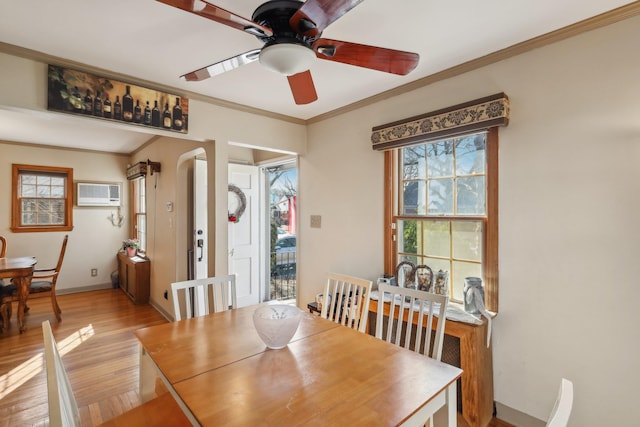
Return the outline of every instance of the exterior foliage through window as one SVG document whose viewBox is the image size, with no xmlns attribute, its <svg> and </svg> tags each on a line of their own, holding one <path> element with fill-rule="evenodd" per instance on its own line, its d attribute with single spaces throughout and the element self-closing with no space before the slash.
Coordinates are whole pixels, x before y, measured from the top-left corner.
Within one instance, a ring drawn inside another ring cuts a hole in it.
<svg viewBox="0 0 640 427">
<path fill-rule="evenodd" d="M 410 261 L 416 265 L 428 265 L 434 272 L 440 270 L 449 271 L 450 296 L 455 300 L 462 301 L 464 278 L 470 276 L 483 277 L 484 241 L 484 232 L 487 215 L 486 169 L 486 132 L 415 145 L 399 149 L 398 188 L 399 213 L 396 217 L 397 239 L 397 262 Z"/>
</svg>

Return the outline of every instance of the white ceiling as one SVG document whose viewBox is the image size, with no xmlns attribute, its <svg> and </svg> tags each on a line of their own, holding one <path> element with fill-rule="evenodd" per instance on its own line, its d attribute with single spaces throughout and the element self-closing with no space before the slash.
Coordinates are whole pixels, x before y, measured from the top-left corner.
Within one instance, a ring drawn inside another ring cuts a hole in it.
<svg viewBox="0 0 640 427">
<path fill-rule="evenodd" d="M 28 0 L 0 2 L 0 42 L 45 53 L 52 56 L 175 88 L 177 93 L 190 92 L 306 120 L 485 55 L 633 2 L 626 0 L 484 0 L 366 0 L 329 26 L 323 33 L 322 37 L 420 53 L 420 64 L 408 76 L 399 76 L 318 59 L 311 69 L 319 99 L 308 105 L 295 105 L 286 78 L 267 70 L 255 62 L 202 82 L 184 82 L 177 77 L 187 72 L 262 46 L 256 38 L 243 32 L 152 0 Z M 64 120 L 49 120 L 46 114 L 32 114 L 0 108 L 0 140 L 5 140 L 86 148 L 87 132 L 92 129 L 91 149 L 129 153 L 150 138 L 149 134 L 101 125 L 100 132 L 95 132 L 97 123 L 67 126 Z M 248 19 L 263 0 L 211 0 L 214 4 Z"/>
</svg>

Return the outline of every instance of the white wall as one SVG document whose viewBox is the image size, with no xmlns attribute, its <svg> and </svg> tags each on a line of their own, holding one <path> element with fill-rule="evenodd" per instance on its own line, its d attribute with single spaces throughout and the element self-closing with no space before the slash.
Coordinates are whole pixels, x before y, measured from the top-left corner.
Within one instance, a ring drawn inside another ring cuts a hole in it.
<svg viewBox="0 0 640 427">
<path fill-rule="evenodd" d="M 500 403 L 540 419 L 548 418 L 562 376 L 575 381 L 575 404 L 570 426 L 638 426 L 640 411 L 635 399 L 640 378 L 640 334 L 637 329 L 636 306 L 640 299 L 638 251 L 640 196 L 640 57 L 636 42 L 640 37 L 640 17 L 632 19 L 506 60 L 355 111 L 309 126 L 308 152 L 300 161 L 300 205 L 299 258 L 300 304 L 310 301 L 322 288 L 322 275 L 331 270 L 375 279 L 382 271 L 383 154 L 371 151 L 369 136 L 372 127 L 503 91 L 510 97 L 512 108 L 510 125 L 500 130 L 500 312 L 494 324 L 494 354 L 495 398 Z M 322 214 L 322 229 L 309 228 L 309 215 Z"/>
<path fill-rule="evenodd" d="M 38 260 L 38 268 L 54 267 L 57 262 L 64 234 L 69 234 L 69 240 L 62 269 L 57 284 L 57 289 L 60 294 L 78 288 L 111 287 L 110 273 L 116 270 L 116 253 L 121 248 L 123 240 L 128 237 L 129 220 L 128 215 L 128 189 L 123 171 L 126 170 L 127 156 L 74 150 L 53 149 L 20 144 L 0 142 L 0 232 L 8 241 L 7 256 L 36 256 Z M 113 214 L 117 217 L 117 208 L 107 207 L 73 207 L 73 230 L 69 232 L 50 232 L 16 233 L 11 232 L 11 179 L 12 163 L 49 166 L 72 167 L 75 181 L 93 181 L 118 182 L 122 184 L 122 211 L 125 216 L 125 220 L 121 227 L 114 226 L 108 218 Z M 91 268 L 97 268 L 99 274 L 95 277 L 91 276 Z"/>
</svg>

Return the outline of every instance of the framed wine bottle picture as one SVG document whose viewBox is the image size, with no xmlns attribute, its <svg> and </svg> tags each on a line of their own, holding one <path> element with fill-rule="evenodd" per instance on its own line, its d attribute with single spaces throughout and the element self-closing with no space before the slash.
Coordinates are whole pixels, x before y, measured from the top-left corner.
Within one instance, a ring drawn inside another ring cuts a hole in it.
<svg viewBox="0 0 640 427">
<path fill-rule="evenodd" d="M 184 133 L 188 133 L 188 98 L 107 78 L 81 71 L 53 65 L 48 65 L 48 95 L 47 106 L 48 110 L 80 115 L 103 120 L 122 122 L 133 125 L 158 128 L 163 130 Z"/>
</svg>

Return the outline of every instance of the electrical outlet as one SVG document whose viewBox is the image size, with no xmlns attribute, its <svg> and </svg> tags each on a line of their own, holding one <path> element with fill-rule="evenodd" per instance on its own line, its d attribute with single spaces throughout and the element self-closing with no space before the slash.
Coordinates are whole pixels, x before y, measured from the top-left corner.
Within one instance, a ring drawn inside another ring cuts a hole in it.
<svg viewBox="0 0 640 427">
<path fill-rule="evenodd" d="M 310 227 L 313 228 L 321 228 L 321 216 L 319 215 L 311 215 L 310 218 Z"/>
<path fill-rule="evenodd" d="M 164 296 L 165 300 L 168 300 L 168 292 L 166 289 L 164 292 Z"/>
<path fill-rule="evenodd" d="M 97 268 L 92 268 L 91 271 L 91 275 L 92 277 L 96 277 L 98 275 L 98 271 Z"/>
</svg>

